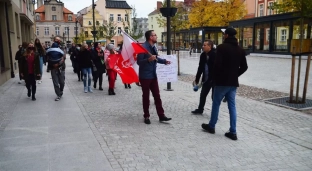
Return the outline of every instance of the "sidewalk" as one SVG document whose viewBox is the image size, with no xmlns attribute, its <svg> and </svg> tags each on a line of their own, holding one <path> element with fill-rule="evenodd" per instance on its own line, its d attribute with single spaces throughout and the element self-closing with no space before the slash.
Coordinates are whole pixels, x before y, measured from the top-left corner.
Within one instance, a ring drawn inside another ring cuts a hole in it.
<svg viewBox="0 0 312 171">
<path fill-rule="evenodd" d="M 160 91 L 165 114 L 174 119 L 167 123 L 159 123 L 151 95 L 151 125 L 143 124 L 142 100 L 141 89 L 132 83 L 132 89 L 125 89 L 118 76 L 116 84 L 116 96 L 108 96 L 108 88 L 107 77 L 103 77 L 103 87 L 104 91 L 94 90 L 94 93 L 84 93 L 82 84 L 72 70 L 69 59 L 67 60 L 66 81 L 66 87 L 63 98 L 58 102 L 54 101 L 55 96 L 49 74 L 45 72 L 43 84 L 38 85 L 37 101 L 33 102 L 26 97 L 26 87 L 17 84 L 17 79 L 12 79 L 0 88 L 0 170 L 31 170 L 62 170 L 66 171 L 75 170 L 90 171 L 95 170 L 136 171 L 151 170 L 155 171 L 178 170 L 200 171 L 215 170 L 289 170 L 312 171 L 312 116 L 291 110 L 240 97 L 236 98 L 238 118 L 237 127 L 238 141 L 233 141 L 223 136 L 229 127 L 229 115 L 226 103 L 222 103 L 215 135 L 209 134 L 201 129 L 201 124 L 208 122 L 210 117 L 211 101 L 209 94 L 203 115 L 193 115 L 189 113 L 197 107 L 199 99 L 199 92 L 194 92 L 190 83 L 180 81 L 171 84 L 174 91 L 164 91 L 166 84 L 160 84 Z M 26 108 L 27 104 L 31 107 Z"/>
<path fill-rule="evenodd" d="M 50 78 L 50 73 L 45 72 L 44 68 L 43 80 L 42 84 L 37 84 L 37 93 L 36 95 L 37 101 L 33 101 L 26 96 L 27 91 L 24 84 L 17 84 L 18 78 L 10 80 L 0 87 L 0 125 L 0 171 L 31 171 L 60 170 L 67 171 L 71 170 L 92 171 L 108 171 L 112 170 L 111 166 L 106 157 L 99 143 L 96 138 L 96 134 L 92 130 L 93 124 L 88 122 L 90 120 L 81 107 L 76 101 L 68 87 L 65 85 L 64 96 L 58 103 L 54 101 L 55 95 L 52 82 Z"/>
</svg>

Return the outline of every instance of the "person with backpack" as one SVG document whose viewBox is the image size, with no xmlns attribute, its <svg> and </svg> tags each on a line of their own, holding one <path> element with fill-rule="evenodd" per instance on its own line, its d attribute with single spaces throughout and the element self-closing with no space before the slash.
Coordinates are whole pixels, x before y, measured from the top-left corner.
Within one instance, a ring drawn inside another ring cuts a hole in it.
<svg viewBox="0 0 312 171">
<path fill-rule="evenodd" d="M 54 42 L 51 47 L 47 51 L 47 57 L 48 67 L 50 71 L 51 69 L 51 74 L 55 92 L 57 96 L 58 97 L 54 100 L 56 101 L 59 101 L 63 95 L 63 91 L 65 84 L 65 52 L 59 48 L 60 46 L 60 41 L 61 43 L 60 37 L 55 37 L 54 40 Z"/>
<path fill-rule="evenodd" d="M 19 73 L 19 77 L 20 81 L 18 81 L 18 84 L 21 84 L 23 79 L 21 76 L 21 70 L 22 72 L 21 63 L 21 59 L 27 48 L 29 43 L 25 42 L 24 41 L 20 47 L 19 45 L 19 48 L 15 55 L 15 60 L 19 61 L 18 62 Z"/>
</svg>

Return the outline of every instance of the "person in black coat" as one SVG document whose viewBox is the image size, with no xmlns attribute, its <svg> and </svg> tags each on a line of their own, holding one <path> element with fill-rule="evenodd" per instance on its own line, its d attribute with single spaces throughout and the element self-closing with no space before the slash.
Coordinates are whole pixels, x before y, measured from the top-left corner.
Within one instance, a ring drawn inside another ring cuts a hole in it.
<svg viewBox="0 0 312 171">
<path fill-rule="evenodd" d="M 214 61 L 215 61 L 215 55 L 216 57 L 215 49 L 213 49 L 213 42 L 210 40 L 206 40 L 203 44 L 203 51 L 200 56 L 200 60 L 196 76 L 195 83 L 196 85 L 200 84 L 202 84 L 202 88 L 200 96 L 200 100 L 198 108 L 191 112 L 194 114 L 202 114 L 204 110 L 204 107 L 206 102 L 206 98 L 211 88 L 213 88 L 213 82 L 212 78 Z M 200 78 L 202 75 L 201 83 L 200 82 Z M 212 93 L 213 95 L 213 90 Z"/>
<path fill-rule="evenodd" d="M 201 127 L 208 132 L 214 134 L 215 132 L 215 126 L 217 122 L 219 113 L 220 103 L 225 96 L 227 101 L 230 117 L 230 127 L 229 131 L 225 135 L 226 137 L 237 141 L 236 124 L 237 115 L 236 110 L 236 102 L 235 102 L 237 87 L 239 86 L 238 77 L 244 73 L 248 68 L 245 51 L 238 45 L 238 41 L 235 37 L 237 31 L 233 28 L 227 28 L 224 32 L 224 42 L 217 47 L 217 54 L 214 65 L 213 69 L 214 91 L 212 107 L 210 120 L 208 124 L 203 123 Z"/>
<path fill-rule="evenodd" d="M 92 50 L 93 54 L 93 62 L 96 68 L 96 71 L 93 71 L 94 75 L 93 74 L 94 79 L 94 83 L 93 87 L 96 88 L 97 82 L 99 79 L 99 90 L 103 91 L 102 85 L 103 79 L 103 75 L 106 71 L 104 60 L 104 52 L 101 48 L 101 45 L 97 42 L 95 42 L 94 45 L 94 49 Z"/>
<path fill-rule="evenodd" d="M 93 92 L 91 88 L 92 72 L 93 63 L 92 58 L 92 52 L 88 50 L 88 46 L 89 45 L 86 44 L 82 45 L 82 46 L 78 56 L 78 60 L 79 68 L 82 70 L 83 76 L 84 91 L 85 93 L 89 92 L 91 93 Z M 88 79 L 88 84 L 87 81 L 87 77 Z"/>
</svg>

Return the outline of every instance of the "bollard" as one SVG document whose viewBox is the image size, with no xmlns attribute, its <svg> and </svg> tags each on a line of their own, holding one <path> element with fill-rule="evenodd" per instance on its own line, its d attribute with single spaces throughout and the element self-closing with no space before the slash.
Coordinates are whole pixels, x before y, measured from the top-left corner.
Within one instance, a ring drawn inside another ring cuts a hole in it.
<svg viewBox="0 0 312 171">
<path fill-rule="evenodd" d="M 178 68 L 178 76 L 180 76 L 180 55 L 179 50 L 176 50 L 176 52 L 178 52 L 177 58 Z"/>
</svg>

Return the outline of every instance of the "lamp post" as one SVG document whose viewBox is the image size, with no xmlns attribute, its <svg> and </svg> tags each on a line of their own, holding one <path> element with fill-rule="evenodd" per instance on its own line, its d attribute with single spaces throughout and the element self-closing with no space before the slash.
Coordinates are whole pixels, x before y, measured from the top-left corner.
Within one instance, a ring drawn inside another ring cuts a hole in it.
<svg viewBox="0 0 312 171">
<path fill-rule="evenodd" d="M 95 15 L 94 11 L 96 4 L 94 4 L 94 0 L 92 0 L 92 9 L 93 23 L 93 31 L 90 32 L 93 34 L 94 43 L 95 41 L 97 32 L 95 26 Z"/>
<path fill-rule="evenodd" d="M 172 9 L 170 0 L 165 1 L 167 2 L 167 7 L 160 8 L 160 11 L 162 15 L 163 16 L 167 18 L 167 55 L 170 55 L 171 53 L 171 43 L 168 42 L 171 40 L 171 31 L 170 26 L 171 18 L 169 17 L 174 17 L 177 11 L 177 8 L 173 8 Z M 172 91 L 171 86 L 171 82 L 168 82 L 167 85 L 167 89 L 165 90 L 169 91 Z"/>
<path fill-rule="evenodd" d="M 67 33 L 68 37 L 67 41 L 69 42 L 69 30 L 70 30 L 68 26 L 67 28 Z M 66 43 L 67 43 L 67 42 L 66 41 Z"/>
<path fill-rule="evenodd" d="M 77 23 L 78 25 L 78 20 L 76 20 L 75 25 L 75 43 L 77 44 L 78 43 L 78 39 L 77 34 L 78 34 L 78 30 Z"/>
<path fill-rule="evenodd" d="M 65 39 L 65 32 L 63 32 L 63 42 L 67 41 Z"/>
</svg>

